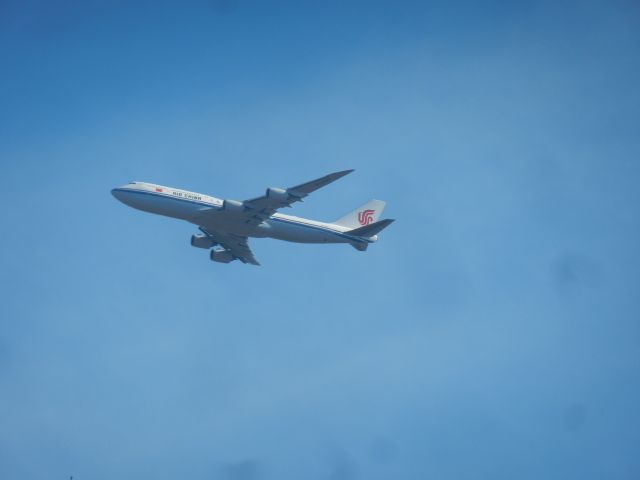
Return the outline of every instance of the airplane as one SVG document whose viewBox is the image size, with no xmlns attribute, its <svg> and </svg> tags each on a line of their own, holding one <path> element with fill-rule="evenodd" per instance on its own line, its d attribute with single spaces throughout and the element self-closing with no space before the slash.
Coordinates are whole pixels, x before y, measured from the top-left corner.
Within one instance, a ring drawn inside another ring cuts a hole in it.
<svg viewBox="0 0 640 480">
<path fill-rule="evenodd" d="M 191 236 L 191 246 L 210 250 L 210 260 L 226 264 L 237 259 L 246 264 L 259 265 L 248 244 L 248 237 L 263 238 L 267 237 L 297 243 L 346 243 L 361 251 L 365 251 L 370 243 L 377 241 L 379 232 L 392 223 L 393 219 L 378 220 L 385 206 L 385 201 L 371 200 L 355 210 L 345 215 L 334 222 L 328 223 L 276 213 L 278 209 L 300 202 L 311 193 L 345 176 L 355 170 L 343 170 L 288 188 L 267 188 L 265 195 L 244 201 L 217 198 L 207 195 L 155 184 L 135 181 L 111 190 L 112 195 L 124 204 L 139 210 L 187 221 L 198 226 L 201 233 Z"/>
</svg>

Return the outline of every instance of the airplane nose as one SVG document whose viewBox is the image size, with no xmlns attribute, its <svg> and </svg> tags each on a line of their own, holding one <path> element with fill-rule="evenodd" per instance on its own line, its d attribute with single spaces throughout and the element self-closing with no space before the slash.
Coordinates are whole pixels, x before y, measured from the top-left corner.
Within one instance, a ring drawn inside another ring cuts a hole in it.
<svg viewBox="0 0 640 480">
<path fill-rule="evenodd" d="M 125 197 L 126 195 L 121 186 L 116 188 L 111 189 L 111 194 L 118 200 L 122 202 L 124 202 Z"/>
</svg>

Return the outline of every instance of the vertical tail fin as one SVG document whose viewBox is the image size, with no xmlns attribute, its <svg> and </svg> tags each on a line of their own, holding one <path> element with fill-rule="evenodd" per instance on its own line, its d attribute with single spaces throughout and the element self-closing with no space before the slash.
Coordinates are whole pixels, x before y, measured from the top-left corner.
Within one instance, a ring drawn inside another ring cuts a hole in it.
<svg viewBox="0 0 640 480">
<path fill-rule="evenodd" d="M 378 200 L 371 200 L 357 209 L 345 215 L 333 223 L 337 225 L 351 229 L 362 227 L 378 221 L 386 205 L 384 201 Z"/>
</svg>

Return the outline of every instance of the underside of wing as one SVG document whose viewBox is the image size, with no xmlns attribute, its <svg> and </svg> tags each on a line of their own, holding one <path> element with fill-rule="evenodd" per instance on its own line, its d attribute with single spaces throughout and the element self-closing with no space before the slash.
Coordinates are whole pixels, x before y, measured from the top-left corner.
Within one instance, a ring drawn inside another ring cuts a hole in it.
<svg viewBox="0 0 640 480">
<path fill-rule="evenodd" d="M 327 175 L 318 179 L 288 188 L 267 188 L 265 195 L 244 201 L 239 201 L 227 199 L 223 200 L 221 207 L 208 207 L 202 208 L 194 222 L 207 228 L 215 225 L 217 230 L 221 224 L 233 231 L 233 225 L 238 223 L 252 225 L 258 225 L 276 212 L 279 208 L 289 207 L 296 202 L 300 202 L 312 192 L 327 185 L 352 172 L 354 170 L 346 170 Z"/>
<path fill-rule="evenodd" d="M 224 255 L 218 250 L 212 250 L 211 256 L 212 260 L 227 263 L 232 260 L 237 259 L 246 264 L 261 265 L 255 258 L 249 246 L 247 237 L 226 233 L 217 232 L 205 229 L 200 226 L 200 230 L 214 242 L 224 249 L 230 255 Z"/>
<path fill-rule="evenodd" d="M 317 179 L 285 189 L 275 188 L 268 188 L 263 196 L 252 199 L 242 202 L 248 219 L 248 223 L 258 224 L 265 219 L 270 217 L 277 210 L 284 207 L 290 207 L 293 203 L 298 202 L 311 193 L 335 181 L 354 171 L 352 170 L 343 170 L 345 171 L 335 172 Z"/>
</svg>

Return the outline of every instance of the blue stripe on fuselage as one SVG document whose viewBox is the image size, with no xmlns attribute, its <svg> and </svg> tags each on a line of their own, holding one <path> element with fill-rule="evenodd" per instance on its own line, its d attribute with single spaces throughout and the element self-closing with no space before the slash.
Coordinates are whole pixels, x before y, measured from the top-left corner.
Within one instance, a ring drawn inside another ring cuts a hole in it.
<svg viewBox="0 0 640 480">
<path fill-rule="evenodd" d="M 117 188 L 113 188 L 112 192 L 114 191 L 126 193 L 135 193 L 139 194 L 148 195 L 176 200 L 200 205 L 210 207 L 219 207 L 219 205 L 214 204 L 200 201 L 183 198 L 176 196 L 157 192 L 153 192 L 140 190 L 129 189 Z"/>
<path fill-rule="evenodd" d="M 293 220 L 274 217 L 271 217 L 266 220 L 271 222 L 271 220 L 279 222 L 286 223 L 318 230 L 325 232 L 331 233 L 338 236 L 354 241 L 362 243 L 370 243 L 370 241 L 359 237 L 356 237 L 324 227 L 308 224 L 302 222 L 294 221 Z"/>
<path fill-rule="evenodd" d="M 265 220 L 268 221 L 275 221 L 292 224 L 298 226 L 314 229 L 333 234 L 340 237 L 348 239 L 352 241 L 363 243 L 371 243 L 370 241 L 362 238 L 353 236 L 328 228 L 297 221 L 287 218 L 280 218 L 272 216 Z M 111 190 L 126 193 L 134 193 L 176 200 L 177 201 L 184 202 L 209 207 L 220 207 L 220 205 L 193 200 L 162 193 L 130 189 L 116 188 Z"/>
</svg>

